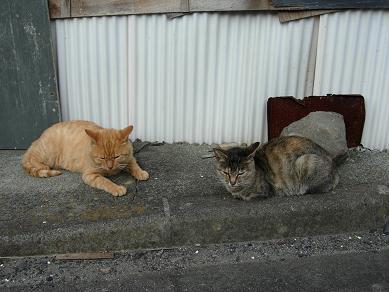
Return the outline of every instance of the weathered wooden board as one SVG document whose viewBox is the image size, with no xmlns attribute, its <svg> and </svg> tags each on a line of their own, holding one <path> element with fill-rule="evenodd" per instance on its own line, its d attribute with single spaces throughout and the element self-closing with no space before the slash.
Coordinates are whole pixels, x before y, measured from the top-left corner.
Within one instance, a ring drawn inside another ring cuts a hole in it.
<svg viewBox="0 0 389 292">
<path fill-rule="evenodd" d="M 50 17 L 54 19 L 58 18 L 75 17 L 101 16 L 114 15 L 144 14 L 157 13 L 180 13 L 176 15 L 183 15 L 183 13 L 209 11 L 255 11 L 278 10 L 289 10 L 292 8 L 275 8 L 270 4 L 270 0 L 220 0 L 216 1 L 200 0 L 48 0 L 50 9 Z"/>
<path fill-rule="evenodd" d="M 22 149 L 28 147 L 32 141 L 38 137 L 45 128 L 58 121 L 60 117 L 59 104 L 53 58 L 47 0 L 0 0 L 0 134 L 0 149 Z"/>
<path fill-rule="evenodd" d="M 71 0 L 50 0 L 48 1 L 49 5 L 49 13 L 51 18 L 69 18 L 71 15 L 70 6 L 71 4 Z"/>
<path fill-rule="evenodd" d="M 117 0 L 71 0 L 71 17 L 95 16 L 112 15 L 138 14 L 149 13 L 159 13 L 182 12 L 189 12 L 188 0 Z"/>
<path fill-rule="evenodd" d="M 335 0 L 327 1 L 321 0 L 317 1 L 311 0 L 218 0 L 211 1 L 207 0 L 48 0 L 50 7 L 50 17 L 54 19 L 56 18 L 77 17 L 117 15 L 141 14 L 164 13 L 178 13 L 199 12 L 223 11 L 227 12 L 238 11 L 291 11 L 308 10 L 331 9 L 331 10 L 360 8 L 364 9 L 389 8 L 389 1 L 379 0 L 362 0 L 358 1 L 346 0 Z M 286 14 L 281 17 L 289 18 Z"/>
<path fill-rule="evenodd" d="M 262 10 L 275 10 L 270 4 L 270 0 L 220 0 L 216 1 L 200 0 L 189 0 L 189 6 L 191 12 L 200 11 L 229 11 Z"/>
<path fill-rule="evenodd" d="M 272 0 L 272 5 L 277 8 L 286 7 L 291 7 L 303 9 L 352 9 L 356 8 L 363 9 L 376 9 L 381 8 L 385 9 L 389 8 L 389 1 L 385 0 L 360 0 L 356 1 L 350 0 Z"/>
<path fill-rule="evenodd" d="M 340 10 L 311 10 L 307 11 L 284 11 L 278 12 L 279 21 L 282 23 L 301 19 L 306 18 L 327 14 L 339 11 Z"/>
</svg>

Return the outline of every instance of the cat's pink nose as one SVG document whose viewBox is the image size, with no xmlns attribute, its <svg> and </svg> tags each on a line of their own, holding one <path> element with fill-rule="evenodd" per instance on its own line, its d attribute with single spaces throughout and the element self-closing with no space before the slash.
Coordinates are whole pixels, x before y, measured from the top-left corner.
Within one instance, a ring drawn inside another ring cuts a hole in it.
<svg viewBox="0 0 389 292">
<path fill-rule="evenodd" d="M 112 161 L 108 161 L 107 164 L 108 169 L 112 169 L 113 167 L 113 162 Z"/>
</svg>

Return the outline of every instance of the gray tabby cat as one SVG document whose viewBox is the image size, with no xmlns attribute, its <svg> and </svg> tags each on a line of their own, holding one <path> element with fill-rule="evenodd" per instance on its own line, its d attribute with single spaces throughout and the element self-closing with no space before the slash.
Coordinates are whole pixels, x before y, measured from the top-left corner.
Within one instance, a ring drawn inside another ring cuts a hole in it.
<svg viewBox="0 0 389 292">
<path fill-rule="evenodd" d="M 339 180 L 335 167 L 335 163 L 328 152 L 318 145 L 306 138 L 298 136 L 287 136 L 274 139 L 260 147 L 259 141 L 247 147 L 235 147 L 228 149 L 214 148 L 217 173 L 224 185 L 234 198 L 242 199 L 246 201 L 258 196 L 268 196 L 272 195 L 285 196 L 300 195 L 308 193 L 321 193 L 331 191 L 337 184 Z"/>
</svg>

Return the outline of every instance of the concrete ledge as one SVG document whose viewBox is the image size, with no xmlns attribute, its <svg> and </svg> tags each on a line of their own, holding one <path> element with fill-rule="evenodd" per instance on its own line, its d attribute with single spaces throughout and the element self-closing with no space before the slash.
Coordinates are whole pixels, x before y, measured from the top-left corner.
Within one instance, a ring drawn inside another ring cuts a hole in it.
<svg viewBox="0 0 389 292">
<path fill-rule="evenodd" d="M 139 162 L 152 174 L 150 181 L 138 183 L 136 193 L 135 185 L 126 173 L 112 179 L 117 182 L 128 186 L 129 194 L 121 198 L 114 198 L 104 192 L 92 189 L 82 183 L 80 175 L 65 172 L 62 176 L 45 179 L 28 177 L 20 167 L 21 151 L 0 151 L 0 160 L 3 165 L 0 171 L 0 256 L 64 253 L 68 252 L 112 250 L 173 246 L 200 243 L 212 243 L 244 241 L 357 231 L 381 228 L 389 216 L 389 194 L 378 194 L 377 185 L 389 182 L 389 154 L 384 152 L 368 152 L 351 151 L 349 160 L 340 168 L 341 184 L 334 192 L 290 198 L 275 198 L 245 202 L 233 199 L 216 179 L 212 159 L 201 159 L 203 155 L 208 153 L 209 146 L 196 146 L 183 144 L 157 146 L 147 146 L 138 155 Z"/>
</svg>

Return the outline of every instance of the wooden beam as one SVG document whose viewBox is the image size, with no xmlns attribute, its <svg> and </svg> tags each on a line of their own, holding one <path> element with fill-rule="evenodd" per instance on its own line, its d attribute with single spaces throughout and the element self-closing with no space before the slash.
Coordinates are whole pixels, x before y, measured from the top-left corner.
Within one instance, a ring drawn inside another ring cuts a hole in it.
<svg viewBox="0 0 389 292">
<path fill-rule="evenodd" d="M 54 257 L 58 260 L 89 260 L 108 259 L 113 259 L 114 256 L 112 252 L 98 252 L 94 253 L 77 253 L 59 254 Z"/>
<path fill-rule="evenodd" d="M 274 10 L 275 8 L 271 6 L 271 5 L 269 0 L 220 0 L 216 1 L 202 0 L 189 0 L 190 6 L 190 12 L 205 11 L 235 11 L 258 10 L 256 11 L 265 10 Z"/>
<path fill-rule="evenodd" d="M 301 19 L 306 18 L 322 15 L 339 11 L 340 10 L 311 10 L 307 11 L 284 11 L 278 12 L 279 21 L 282 23 Z"/>
<path fill-rule="evenodd" d="M 182 15 L 189 12 L 214 11 L 258 11 L 275 10 L 270 4 L 270 0 L 216 0 L 212 1 L 204 0 L 49 0 L 50 16 L 53 20 L 57 18 L 76 17 L 101 16 L 116 15 L 146 14 L 159 13 L 179 13 L 176 15 Z M 290 10 L 290 8 L 279 8 L 278 10 Z"/>
<path fill-rule="evenodd" d="M 143 14 L 166 13 L 176 13 L 174 15 L 181 15 L 192 12 L 210 12 L 214 11 L 219 12 L 248 11 L 291 11 L 314 10 L 332 10 L 360 8 L 389 8 L 389 1 L 381 0 L 362 0 L 358 1 L 348 0 L 332 0 L 328 1 L 320 0 L 48 0 L 51 18 L 81 17 L 119 15 Z M 294 16 L 283 14 L 279 19 L 287 19 Z M 303 14 L 299 15 L 294 15 L 302 18 Z M 305 13 L 306 16 L 309 17 L 309 13 Z"/>
<path fill-rule="evenodd" d="M 48 0 L 49 10 L 50 18 L 67 18 L 71 17 L 70 10 L 70 1 L 72 0 Z"/>
<path fill-rule="evenodd" d="M 96 16 L 117 15 L 140 14 L 161 13 L 184 12 L 189 12 L 188 0 L 71 0 L 71 16 L 73 17 Z"/>
<path fill-rule="evenodd" d="M 357 1 L 351 0 L 272 0 L 272 5 L 277 8 L 283 8 L 304 9 L 308 10 L 319 9 L 389 9 L 389 1 L 385 0 L 361 0 Z"/>
</svg>

